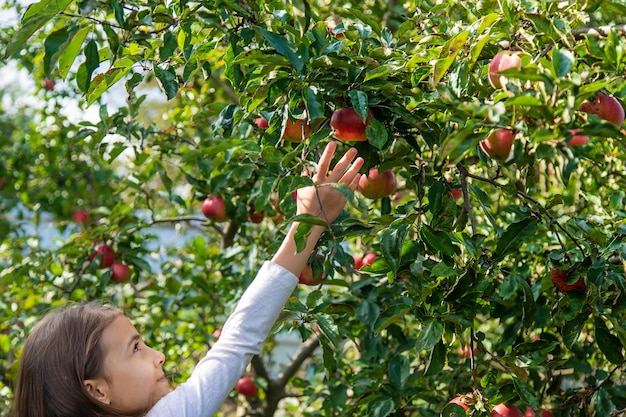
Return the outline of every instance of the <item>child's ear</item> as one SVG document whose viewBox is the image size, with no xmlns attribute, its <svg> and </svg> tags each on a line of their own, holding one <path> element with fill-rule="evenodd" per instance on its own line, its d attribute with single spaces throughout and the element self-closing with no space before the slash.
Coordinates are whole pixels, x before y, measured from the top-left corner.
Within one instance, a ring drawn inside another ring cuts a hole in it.
<svg viewBox="0 0 626 417">
<path fill-rule="evenodd" d="M 106 383 L 101 379 L 92 379 L 83 381 L 83 383 L 87 391 L 92 397 L 101 402 L 108 405 L 110 404 L 110 399 L 108 393 L 108 387 Z"/>
</svg>

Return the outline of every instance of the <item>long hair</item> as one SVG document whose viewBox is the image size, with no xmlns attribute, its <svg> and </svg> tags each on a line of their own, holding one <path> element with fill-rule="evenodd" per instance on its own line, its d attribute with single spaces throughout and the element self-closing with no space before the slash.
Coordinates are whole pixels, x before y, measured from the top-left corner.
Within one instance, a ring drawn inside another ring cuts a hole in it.
<svg viewBox="0 0 626 417">
<path fill-rule="evenodd" d="M 91 302 L 77 305 L 50 313 L 43 318 L 33 329 L 26 340 L 21 358 L 15 389 L 15 395 L 12 417 L 98 417 L 120 415 L 114 409 L 98 401 L 89 394 L 84 386 L 83 381 L 102 376 L 105 353 L 102 349 L 100 341 L 104 329 L 116 318 L 122 314 L 121 310 Z"/>
</svg>

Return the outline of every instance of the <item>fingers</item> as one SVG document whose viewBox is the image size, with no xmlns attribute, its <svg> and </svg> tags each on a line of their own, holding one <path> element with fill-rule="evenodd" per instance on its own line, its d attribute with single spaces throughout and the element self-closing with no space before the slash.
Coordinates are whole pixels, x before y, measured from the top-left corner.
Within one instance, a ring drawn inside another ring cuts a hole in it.
<svg viewBox="0 0 626 417">
<path fill-rule="evenodd" d="M 337 146 L 335 142 L 329 142 L 322 154 L 318 163 L 317 171 L 315 175 L 313 176 L 313 180 L 317 182 L 321 179 L 325 179 L 327 175 L 336 147 Z"/>
</svg>

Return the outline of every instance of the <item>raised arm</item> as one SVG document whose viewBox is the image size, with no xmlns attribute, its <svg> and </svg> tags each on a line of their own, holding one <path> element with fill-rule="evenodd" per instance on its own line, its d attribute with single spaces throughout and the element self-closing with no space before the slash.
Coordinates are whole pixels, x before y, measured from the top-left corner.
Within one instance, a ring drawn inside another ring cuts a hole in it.
<svg viewBox="0 0 626 417">
<path fill-rule="evenodd" d="M 298 190 L 297 209 L 297 214 L 309 214 L 317 217 L 328 223 L 332 223 L 342 211 L 347 201 L 341 193 L 329 185 L 332 183 L 337 183 L 355 190 L 360 177 L 359 172 L 364 160 L 357 157 L 357 150 L 353 148 L 349 149 L 337 163 L 333 169 L 329 171 L 331 162 L 336 149 L 336 142 L 330 142 L 325 149 L 319 161 L 316 172 L 312 176 L 315 185 L 303 188 Z M 305 249 L 297 253 L 294 237 L 299 223 L 292 224 L 281 246 L 272 259 L 273 262 L 282 266 L 298 277 L 326 227 L 315 225 L 308 238 Z"/>
</svg>

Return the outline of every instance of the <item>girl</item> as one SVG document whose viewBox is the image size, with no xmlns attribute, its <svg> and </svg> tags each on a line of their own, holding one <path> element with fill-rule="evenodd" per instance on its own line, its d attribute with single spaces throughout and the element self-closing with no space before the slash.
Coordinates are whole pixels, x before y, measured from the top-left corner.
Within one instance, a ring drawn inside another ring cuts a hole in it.
<svg viewBox="0 0 626 417">
<path fill-rule="evenodd" d="M 221 337 L 198 364 L 189 379 L 171 392 L 162 368 L 165 358 L 163 354 L 145 345 L 132 323 L 117 309 L 92 303 L 79 305 L 47 315 L 32 331 L 25 343 L 15 390 L 14 417 L 143 416 L 209 417 L 215 414 L 242 374 L 254 354 L 260 353 L 262 345 L 297 283 L 300 274 L 325 228 L 321 226 L 314 226 L 303 251 L 297 253 L 294 238 L 298 224 L 294 222 L 271 261 L 265 262 L 222 329 Z M 346 204 L 345 197 L 329 185 L 336 182 L 355 190 L 360 176 L 358 172 L 363 164 L 355 149 L 348 150 L 330 172 L 329 168 L 337 145 L 332 141 L 324 150 L 312 179 L 317 185 L 298 189 L 297 213 L 313 215 L 329 223 L 335 220 Z"/>
</svg>

